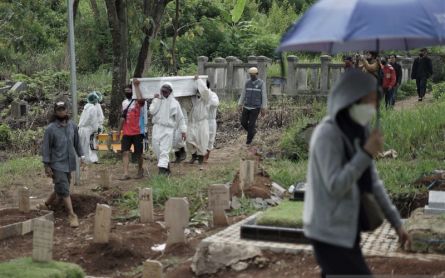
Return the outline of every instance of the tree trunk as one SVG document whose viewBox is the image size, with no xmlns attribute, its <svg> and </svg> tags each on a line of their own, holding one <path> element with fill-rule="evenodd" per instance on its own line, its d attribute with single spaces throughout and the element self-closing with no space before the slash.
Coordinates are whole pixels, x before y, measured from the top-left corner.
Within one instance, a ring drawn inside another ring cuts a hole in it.
<svg viewBox="0 0 445 278">
<path fill-rule="evenodd" d="M 112 86 L 109 119 L 109 123 L 110 127 L 117 127 L 119 119 L 121 107 L 122 96 L 125 85 L 127 81 L 127 71 L 128 49 L 128 29 L 127 6 L 127 0 L 106 0 L 109 25 L 111 31 L 112 41 L 113 64 L 112 79 Z"/>
<path fill-rule="evenodd" d="M 97 4 L 96 0 L 90 0 L 90 5 L 94 16 L 97 23 L 100 19 L 100 14 Z"/>
<path fill-rule="evenodd" d="M 166 5 L 173 0 L 144 0 L 144 16 L 148 17 L 153 19 L 153 22 L 150 22 L 148 27 L 143 27 L 144 36 L 138 56 L 137 62 L 133 76 L 136 77 L 142 77 L 143 74 L 147 72 L 150 67 L 151 63 L 151 49 L 152 45 L 150 41 L 155 40 L 160 29 L 161 23 L 165 10 Z"/>
<path fill-rule="evenodd" d="M 173 23 L 174 31 L 174 35 L 172 41 L 171 56 L 172 54 L 172 70 L 171 72 L 176 76 L 178 72 L 178 65 L 176 55 L 176 42 L 178 34 L 179 22 L 179 0 L 176 0 L 175 16 L 174 25 Z"/>
</svg>

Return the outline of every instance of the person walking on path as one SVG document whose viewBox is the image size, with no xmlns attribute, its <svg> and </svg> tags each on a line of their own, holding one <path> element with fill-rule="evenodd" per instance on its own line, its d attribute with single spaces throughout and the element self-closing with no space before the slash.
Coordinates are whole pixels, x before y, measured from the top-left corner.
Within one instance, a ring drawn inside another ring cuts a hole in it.
<svg viewBox="0 0 445 278">
<path fill-rule="evenodd" d="M 39 204 L 38 208 L 48 210 L 58 198 L 62 198 L 68 213 L 69 222 L 71 227 L 79 227 L 78 216 L 74 213 L 70 195 L 70 188 L 71 172 L 76 170 L 76 157 L 80 157 L 83 162 L 84 159 L 77 127 L 69 118 L 66 104 L 62 101 L 56 103 L 54 107 L 54 113 L 48 126 L 45 130 L 42 146 L 42 161 L 44 164 L 45 174 L 53 179 L 54 186 L 54 190 L 43 204 Z"/>
<path fill-rule="evenodd" d="M 103 113 L 99 103 L 99 97 L 96 92 L 91 92 L 87 97 L 87 103 L 84 107 L 79 122 L 79 133 L 82 151 L 85 156 L 85 163 L 98 163 L 98 158 L 97 151 L 91 147 L 91 143 L 92 137 L 96 134 L 101 132 L 103 128 Z"/>
<path fill-rule="evenodd" d="M 376 111 L 378 96 L 376 90 L 377 80 L 370 75 L 357 70 L 351 70 L 344 73 L 332 88 L 328 98 L 328 114 L 316 128 L 313 133 L 310 144 L 307 178 L 308 185 L 306 190 L 303 216 L 304 234 L 311 241 L 316 259 L 321 268 L 322 277 L 333 275 L 370 275 L 371 273 L 364 259 L 360 246 L 360 231 L 367 231 L 377 228 L 371 226 L 375 217 L 368 210 L 370 202 L 364 202 L 372 199 L 374 208 L 379 208 L 397 233 L 402 244 L 409 244 L 409 237 L 402 225 L 400 215 L 388 196 L 384 186 L 378 175 L 373 159 L 382 151 L 384 142 L 383 136 L 379 130 L 369 130 L 369 124 Z"/>
<path fill-rule="evenodd" d="M 256 133 L 256 122 L 259 115 L 264 116 L 267 108 L 267 95 L 266 86 L 264 81 L 258 78 L 258 69 L 255 67 L 251 67 L 248 71 L 250 79 L 246 81 L 245 85 L 238 102 L 239 110 L 242 110 L 241 120 L 241 124 L 243 128 L 247 131 L 247 139 L 246 144 L 250 145 Z"/>
<path fill-rule="evenodd" d="M 427 49 L 423 48 L 420 52 L 418 56 L 414 61 L 412 68 L 411 79 L 415 79 L 417 88 L 418 97 L 418 101 L 422 101 L 426 93 L 427 83 L 428 78 L 432 77 L 433 72 L 432 63 L 431 59 L 427 57 Z"/>
<path fill-rule="evenodd" d="M 175 129 L 178 127 L 181 132 L 182 140 L 186 140 L 187 138 L 186 134 L 187 128 L 181 108 L 179 103 L 172 94 L 173 90 L 171 83 L 167 82 L 161 86 L 160 93 L 162 94 L 155 94 L 154 98 L 149 108 L 149 111 L 152 116 L 153 129 L 152 134 L 152 146 L 158 161 L 157 165 L 159 170 L 159 174 L 164 175 L 170 175 L 169 155 L 172 148 Z"/>
<path fill-rule="evenodd" d="M 383 72 L 383 75 L 382 86 L 385 97 L 385 102 L 386 108 L 392 107 L 395 103 L 394 94 L 394 88 L 396 85 L 396 72 L 392 66 L 390 65 L 385 57 L 384 56 L 381 60 L 381 68 Z"/>
<path fill-rule="evenodd" d="M 398 63 L 397 62 L 397 57 L 395 54 L 391 54 L 393 55 L 390 55 L 390 64 L 394 69 L 396 73 L 396 84 L 393 89 L 394 90 L 393 95 L 393 99 L 391 105 L 394 106 L 396 101 L 398 88 L 400 87 L 402 81 L 403 73 L 401 65 Z"/>
<path fill-rule="evenodd" d="M 123 134 L 121 143 L 121 147 L 123 162 L 124 173 L 120 180 L 126 180 L 130 179 L 128 170 L 129 166 L 131 145 L 133 145 L 135 155 L 138 162 L 138 170 L 136 178 L 138 179 L 143 178 L 143 159 L 142 155 L 143 151 L 143 142 L 145 134 L 146 108 L 145 101 L 142 96 L 139 86 L 140 82 L 137 78 L 133 80 L 137 100 L 132 99 L 132 92 L 131 85 L 127 86 L 125 89 L 126 100 L 123 101 L 122 106 L 121 122 L 119 130 Z"/>
</svg>

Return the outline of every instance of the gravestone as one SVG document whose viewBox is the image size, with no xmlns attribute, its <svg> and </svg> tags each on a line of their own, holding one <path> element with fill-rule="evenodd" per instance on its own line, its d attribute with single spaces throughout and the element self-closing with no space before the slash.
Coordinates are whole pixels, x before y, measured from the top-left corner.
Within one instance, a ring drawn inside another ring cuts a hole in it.
<svg viewBox="0 0 445 278">
<path fill-rule="evenodd" d="M 110 235 L 111 223 L 111 207 L 107 205 L 103 204 L 97 204 L 95 216 L 94 231 L 93 237 L 95 243 L 108 243 Z"/>
<path fill-rule="evenodd" d="M 161 263 L 159 261 L 151 260 L 146 260 L 143 265 L 143 269 L 142 278 L 159 278 L 163 277 L 162 268 L 163 268 Z"/>
<path fill-rule="evenodd" d="M 23 82 L 16 82 L 12 87 L 10 90 L 12 93 L 17 93 L 23 91 L 27 89 L 27 84 Z"/>
<path fill-rule="evenodd" d="M 186 198 L 169 198 L 165 205 L 165 219 L 166 225 L 168 229 L 168 237 L 167 244 L 182 243 L 186 242 L 184 230 L 187 226 L 189 222 L 190 215 L 189 210 L 189 204 Z"/>
<path fill-rule="evenodd" d="M 15 119 L 19 119 L 24 117 L 27 116 L 28 112 L 28 104 L 26 101 L 22 101 L 18 102 L 17 101 L 13 101 L 11 104 L 11 116 Z"/>
<path fill-rule="evenodd" d="M 242 159 L 240 163 L 240 184 L 241 190 L 245 190 L 249 188 L 253 183 L 254 182 L 255 170 L 255 161 L 253 160 L 244 160 Z"/>
<path fill-rule="evenodd" d="M 440 214 L 445 213 L 445 191 L 429 191 L 429 197 L 428 204 L 425 208 L 425 214 Z"/>
<path fill-rule="evenodd" d="M 30 211 L 30 201 L 29 197 L 30 197 L 29 189 L 26 187 L 20 187 L 18 190 L 18 199 L 19 205 L 18 203 L 19 211 L 27 213 Z"/>
<path fill-rule="evenodd" d="M 52 259 L 53 238 L 54 228 L 54 223 L 51 221 L 40 219 L 35 219 L 33 225 L 33 243 L 32 258 L 34 261 L 43 262 L 51 261 Z"/>
<path fill-rule="evenodd" d="M 154 222 L 153 209 L 153 202 L 152 189 L 150 188 L 144 188 L 139 190 L 139 202 L 140 222 L 143 223 Z"/>
<path fill-rule="evenodd" d="M 109 170 L 107 169 L 102 169 L 104 170 L 100 170 L 100 185 L 105 188 L 110 188 L 111 184 L 111 174 Z"/>
<path fill-rule="evenodd" d="M 230 209 L 230 190 L 226 185 L 222 184 L 220 185 L 213 185 L 209 186 L 208 191 L 209 207 L 213 212 L 213 224 L 217 226 L 225 226 L 229 224 L 227 216 L 225 213 L 225 209 Z"/>
</svg>

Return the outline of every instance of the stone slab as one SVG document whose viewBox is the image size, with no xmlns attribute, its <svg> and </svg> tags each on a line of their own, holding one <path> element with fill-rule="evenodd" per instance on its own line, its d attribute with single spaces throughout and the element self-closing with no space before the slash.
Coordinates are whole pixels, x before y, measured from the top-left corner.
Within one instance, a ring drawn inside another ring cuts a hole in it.
<svg viewBox="0 0 445 278">
<path fill-rule="evenodd" d="M 15 223 L 4 226 L 0 226 L 0 240 L 16 236 L 24 235 L 33 231 L 34 221 L 37 219 L 43 219 L 51 221 L 53 221 L 53 211 L 44 211 L 45 213 L 44 215 L 37 218 L 26 220 L 27 221 L 19 222 Z M 17 212 L 18 208 L 6 208 L 4 209 L 0 209 L 0 216 L 4 215 L 13 210 Z"/>
<path fill-rule="evenodd" d="M 39 219 L 34 222 L 33 242 L 32 259 L 35 261 L 42 262 L 51 261 L 52 259 L 53 240 L 54 228 L 54 222 L 42 219 Z"/>
<path fill-rule="evenodd" d="M 428 205 L 430 208 L 445 209 L 445 191 L 429 191 L 429 196 Z"/>
<path fill-rule="evenodd" d="M 426 214 L 430 215 L 445 214 L 445 208 L 441 209 L 442 208 L 435 208 L 431 207 L 428 205 L 426 205 L 424 209 L 425 213 Z"/>
<path fill-rule="evenodd" d="M 146 260 L 143 265 L 143 269 L 142 278 L 162 278 L 163 276 L 163 274 L 162 269 L 163 269 L 162 265 L 159 261 L 151 260 Z"/>
</svg>

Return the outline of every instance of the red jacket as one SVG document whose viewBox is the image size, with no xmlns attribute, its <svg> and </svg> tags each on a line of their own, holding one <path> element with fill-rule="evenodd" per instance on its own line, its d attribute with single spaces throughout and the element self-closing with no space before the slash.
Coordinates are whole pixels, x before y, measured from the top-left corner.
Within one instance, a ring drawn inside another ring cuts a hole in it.
<svg viewBox="0 0 445 278">
<path fill-rule="evenodd" d="M 383 71 L 383 83 L 382 87 L 385 89 L 392 88 L 396 85 L 397 78 L 396 73 L 393 67 L 389 64 L 385 65 L 382 69 Z"/>
</svg>

